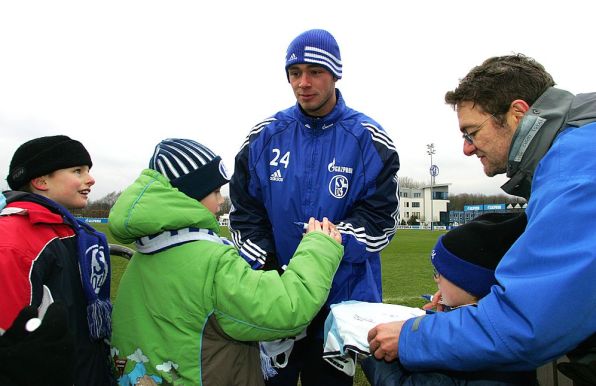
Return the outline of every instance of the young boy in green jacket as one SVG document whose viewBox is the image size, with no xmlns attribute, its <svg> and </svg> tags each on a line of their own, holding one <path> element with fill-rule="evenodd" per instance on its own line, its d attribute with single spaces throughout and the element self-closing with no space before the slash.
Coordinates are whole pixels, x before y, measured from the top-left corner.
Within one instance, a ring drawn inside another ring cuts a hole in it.
<svg viewBox="0 0 596 386">
<path fill-rule="evenodd" d="M 231 243 L 219 236 L 220 228 L 215 215 L 223 201 L 219 188 L 230 180 L 221 159 L 205 146 L 189 139 L 166 139 L 158 144 L 146 170 L 121 195 L 112 209 L 109 219 L 109 228 L 116 239 L 124 243 L 136 242 L 137 250 L 122 277 L 114 307 L 112 350 L 120 376 L 120 385 L 135 384 L 139 378 L 151 376 L 156 383 L 195 385 L 264 385 L 258 342 L 296 335 L 305 328 L 324 303 L 343 252 L 340 235 L 329 221 L 310 219 L 307 232 L 291 263 L 282 276 L 275 271 L 255 271 L 241 258 Z"/>
</svg>

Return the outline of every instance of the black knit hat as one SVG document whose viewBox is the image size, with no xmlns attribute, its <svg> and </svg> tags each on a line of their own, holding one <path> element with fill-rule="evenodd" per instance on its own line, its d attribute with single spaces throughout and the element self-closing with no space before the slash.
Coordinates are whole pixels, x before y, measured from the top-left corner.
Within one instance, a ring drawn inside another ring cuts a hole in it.
<svg viewBox="0 0 596 386">
<path fill-rule="evenodd" d="M 478 217 L 471 221 L 448 232 L 439 239 L 431 255 L 431 260 L 437 272 L 459 287 L 480 298 L 488 294 L 492 285 L 497 283 L 494 272 L 501 259 L 525 229 L 527 222 L 526 213 L 488 213 Z"/>
<path fill-rule="evenodd" d="M 187 195 L 200 201 L 216 189 L 229 182 L 230 179 L 221 157 L 215 155 L 211 150 L 195 141 L 187 139 L 168 138 L 160 142 L 156 147 L 153 155 L 149 163 L 149 168 L 157 171 L 169 179 L 172 185 Z"/>
<path fill-rule="evenodd" d="M 92 162 L 89 154 L 83 145 L 78 141 L 72 139 L 64 135 L 56 135 L 36 138 L 24 143 L 18 148 L 14 154 L 10 164 L 8 177 L 6 179 L 11 189 L 15 190 L 23 187 L 33 179 L 50 173 L 57 170 L 77 166 L 87 165 L 91 168 Z"/>
</svg>

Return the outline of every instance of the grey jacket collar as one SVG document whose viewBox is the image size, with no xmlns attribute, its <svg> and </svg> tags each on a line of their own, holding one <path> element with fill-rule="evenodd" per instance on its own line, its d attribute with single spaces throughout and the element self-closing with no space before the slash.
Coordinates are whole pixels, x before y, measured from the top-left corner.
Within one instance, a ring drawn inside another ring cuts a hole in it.
<svg viewBox="0 0 596 386">
<path fill-rule="evenodd" d="M 575 96 L 566 91 L 550 87 L 532 106 L 521 120 L 513 137 L 508 160 L 507 175 L 511 179 L 501 186 L 506 193 L 530 199 L 531 185 L 534 172 L 538 164 L 550 147 L 559 132 L 564 126 L 568 112 Z"/>
</svg>

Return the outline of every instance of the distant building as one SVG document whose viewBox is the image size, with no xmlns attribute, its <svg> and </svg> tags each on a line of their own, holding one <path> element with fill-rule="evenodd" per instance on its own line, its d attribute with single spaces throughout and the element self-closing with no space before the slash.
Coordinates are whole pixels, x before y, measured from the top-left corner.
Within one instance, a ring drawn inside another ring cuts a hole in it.
<svg viewBox="0 0 596 386">
<path fill-rule="evenodd" d="M 449 225 L 459 225 L 464 224 L 485 213 L 498 212 L 496 213 L 519 212 L 523 212 L 528 205 L 524 203 L 523 205 L 518 203 L 514 204 L 488 204 L 468 205 L 464 205 L 464 211 L 449 211 Z"/>
<path fill-rule="evenodd" d="M 229 213 L 225 213 L 220 216 L 219 217 L 218 221 L 220 226 L 223 226 L 228 227 L 229 225 Z"/>
<path fill-rule="evenodd" d="M 406 221 L 412 216 L 418 218 L 421 225 L 430 226 L 431 216 L 433 223 L 438 224 L 441 220 L 441 213 L 447 213 L 447 208 L 450 182 L 446 184 L 436 184 L 432 186 L 432 216 L 431 213 L 431 185 L 423 186 L 419 188 L 406 188 L 400 187 L 400 218 Z"/>
</svg>

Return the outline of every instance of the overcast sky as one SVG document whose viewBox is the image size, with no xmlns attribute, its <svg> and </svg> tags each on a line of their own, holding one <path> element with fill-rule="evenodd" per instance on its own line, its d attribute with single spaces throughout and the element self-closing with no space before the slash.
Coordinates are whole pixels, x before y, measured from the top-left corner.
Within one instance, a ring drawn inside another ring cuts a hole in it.
<svg viewBox="0 0 596 386">
<path fill-rule="evenodd" d="M 437 151 L 432 161 L 441 168 L 436 183 L 451 183 L 451 192 L 498 194 L 505 177 L 486 178 L 477 159 L 464 157 L 455 112 L 443 102 L 445 92 L 456 87 L 460 78 L 487 57 L 520 52 L 533 57 L 544 65 L 560 87 L 575 93 L 596 91 L 593 4 L 578 0 L 556 1 L 346 1 L 336 0 L 268 1 L 61 1 L 0 1 L 0 188 L 7 189 L 6 177 L 11 156 L 20 144 L 37 136 L 65 134 L 83 142 L 93 157 L 92 173 L 97 181 L 90 199 L 98 199 L 110 192 L 122 190 L 145 168 L 157 142 L 171 136 L 195 139 L 220 154 L 231 172 L 236 153 L 253 124 L 296 102 L 284 73 L 285 50 L 294 37 L 308 28 L 327 28 L 338 40 L 344 65 L 344 78 L 337 83 L 348 105 L 376 119 L 392 137 L 400 154 L 402 176 L 429 183 L 430 158 L 426 153 L 426 144 L 434 143 Z"/>
</svg>

